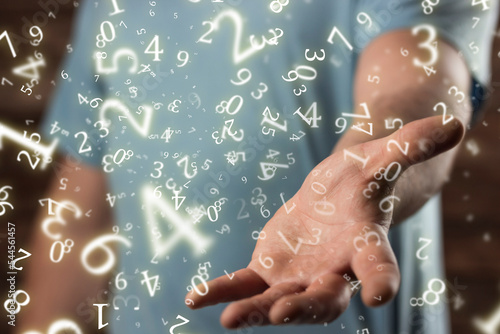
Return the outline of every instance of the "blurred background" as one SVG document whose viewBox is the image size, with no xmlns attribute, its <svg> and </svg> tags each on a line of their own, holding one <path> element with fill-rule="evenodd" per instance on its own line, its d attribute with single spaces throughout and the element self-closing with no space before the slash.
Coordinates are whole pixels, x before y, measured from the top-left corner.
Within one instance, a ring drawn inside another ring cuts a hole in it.
<svg viewBox="0 0 500 334">
<path fill-rule="evenodd" d="M 446 271 L 453 334 L 471 333 L 486 334 L 500 333 L 500 82 L 500 30 L 493 41 L 492 62 L 492 80 L 486 107 L 475 127 L 469 130 L 461 145 L 460 152 L 450 179 L 442 192 L 445 243 Z M 29 134 L 37 132 L 37 128 L 58 78 L 60 62 L 67 53 L 72 51 L 70 37 L 73 17 L 78 1 L 54 0 L 47 10 L 53 14 L 48 16 L 38 2 L 34 1 L 2 1 L 0 5 L 0 33 L 7 31 L 17 53 L 17 57 L 13 58 L 5 39 L 0 39 L 0 122 L 20 132 L 25 131 Z M 16 224 L 16 249 L 23 248 L 29 251 L 29 241 L 34 230 L 34 214 L 39 207 L 38 200 L 42 198 L 49 180 L 54 171 L 50 167 L 43 171 L 31 169 L 28 164 L 16 161 L 20 146 L 5 138 L 0 143 L 0 186 L 11 185 L 8 201 L 14 205 L 14 209 L 6 208 L 6 213 L 1 217 L 0 242 L 1 268 L 0 301 L 7 299 L 7 222 Z M 43 54 L 47 66 L 39 68 L 41 80 L 30 96 L 18 90 L 27 80 L 12 74 L 12 68 L 26 63 L 28 57 L 34 57 L 35 50 Z M 43 40 L 35 48 L 25 37 L 32 25 L 37 25 L 43 30 Z M 498 324 L 492 332 L 481 331 L 474 324 L 474 319 L 491 320 L 497 314 L 498 321 L 491 321 Z M 7 324 L 8 318 L 1 316 L 0 333 L 10 333 L 12 328 Z M 22 273 L 17 278 L 16 286 L 22 281 Z M 29 266 L 29 257 L 22 264 Z"/>
</svg>

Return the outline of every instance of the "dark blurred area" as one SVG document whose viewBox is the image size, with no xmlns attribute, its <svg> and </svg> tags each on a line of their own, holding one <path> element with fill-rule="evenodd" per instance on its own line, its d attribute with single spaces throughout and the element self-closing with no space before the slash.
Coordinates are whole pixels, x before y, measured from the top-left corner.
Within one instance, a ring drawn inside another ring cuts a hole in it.
<svg viewBox="0 0 500 334">
<path fill-rule="evenodd" d="M 460 152 L 450 179 L 443 191 L 443 214 L 445 241 L 446 271 L 449 288 L 449 296 L 453 333 L 483 333 L 474 326 L 474 318 L 489 320 L 496 310 L 500 310 L 500 158 L 500 40 L 496 36 L 491 57 L 493 73 L 489 99 L 483 114 L 475 127 L 469 130 L 461 145 Z M 7 31 L 18 55 L 13 58 L 5 39 L 0 39 L 0 81 L 0 122 L 22 133 L 26 130 L 28 134 L 35 132 L 58 79 L 61 75 L 58 70 L 62 59 L 71 49 L 70 33 L 74 11 L 78 5 L 77 1 L 54 1 L 57 7 L 49 8 L 50 15 L 35 1 L 3 1 L 0 5 L 0 33 Z M 16 249 L 23 248 L 29 251 L 29 241 L 34 231 L 34 216 L 49 180 L 54 171 L 50 166 L 43 171 L 31 169 L 28 164 L 18 162 L 16 158 L 20 147 L 8 139 L 2 139 L 0 153 L 0 186 L 11 185 L 8 201 L 15 205 L 13 210 L 7 207 L 2 219 L 0 234 L 0 245 L 2 260 L 2 281 L 0 292 L 2 304 L 7 297 L 7 222 L 15 223 Z M 39 68 L 41 80 L 30 96 L 19 90 L 26 80 L 12 73 L 12 68 L 26 63 L 28 57 L 33 57 L 35 51 L 42 52 L 46 66 Z M 28 30 L 33 25 L 38 25 L 43 30 L 43 39 L 38 47 L 31 45 Z M 1 316 L 0 333 L 10 333 L 12 328 L 7 323 L 7 317 Z M 23 278 L 21 271 L 15 284 L 19 286 Z M 30 266 L 29 258 L 23 261 L 22 265 Z M 494 332 L 500 333 L 500 324 Z"/>
</svg>

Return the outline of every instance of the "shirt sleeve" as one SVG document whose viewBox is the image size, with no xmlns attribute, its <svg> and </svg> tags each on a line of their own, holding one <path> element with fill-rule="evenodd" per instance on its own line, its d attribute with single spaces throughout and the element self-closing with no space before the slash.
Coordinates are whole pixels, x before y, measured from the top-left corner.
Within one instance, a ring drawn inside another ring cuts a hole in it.
<svg viewBox="0 0 500 334">
<path fill-rule="evenodd" d="M 492 43 L 492 35 L 495 31 L 498 13 L 498 0 L 392 0 L 388 1 L 374 0 L 363 0 L 358 3 L 356 13 L 364 12 L 372 18 L 373 26 L 369 35 L 362 41 L 365 45 L 378 36 L 386 32 L 397 29 L 410 28 L 422 24 L 430 24 L 436 29 L 437 35 L 455 48 L 463 58 L 471 74 L 472 85 L 471 98 L 474 111 L 479 109 L 484 98 L 483 88 L 487 86 L 490 76 L 490 58 Z"/>
<path fill-rule="evenodd" d="M 97 166 L 101 164 L 104 139 L 105 130 L 99 130 L 101 126 L 98 119 L 98 106 L 102 103 L 103 93 L 102 88 L 96 80 L 92 54 L 95 50 L 96 32 L 94 28 L 98 11 L 93 10 L 92 2 L 85 2 L 80 8 L 77 14 L 77 19 L 73 34 L 71 47 L 73 50 L 68 54 L 59 71 L 59 81 L 44 119 L 41 130 L 46 138 L 59 138 L 58 149 L 60 153 L 68 155 L 88 165 Z"/>
</svg>

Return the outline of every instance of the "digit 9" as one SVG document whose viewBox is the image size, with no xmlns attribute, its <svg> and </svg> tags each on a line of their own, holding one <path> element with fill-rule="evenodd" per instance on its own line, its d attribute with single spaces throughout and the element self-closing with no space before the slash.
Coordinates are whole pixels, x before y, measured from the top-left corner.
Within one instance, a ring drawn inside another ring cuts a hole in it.
<svg viewBox="0 0 500 334">
<path fill-rule="evenodd" d="M 43 33 L 39 26 L 32 26 L 29 30 L 30 35 L 35 38 L 33 41 L 30 41 L 30 44 L 34 46 L 38 46 L 43 39 Z M 36 30 L 36 32 L 33 31 Z M 39 37 L 38 39 L 36 38 Z"/>
<path fill-rule="evenodd" d="M 246 68 L 242 68 L 237 72 L 237 76 L 239 80 L 240 81 L 230 80 L 232 84 L 237 85 L 243 85 L 249 81 L 252 77 L 251 71 Z"/>
<path fill-rule="evenodd" d="M 186 51 L 179 51 L 177 55 L 177 59 L 181 62 L 181 64 L 177 64 L 177 67 L 182 67 L 186 65 L 189 60 L 189 53 Z"/>
</svg>

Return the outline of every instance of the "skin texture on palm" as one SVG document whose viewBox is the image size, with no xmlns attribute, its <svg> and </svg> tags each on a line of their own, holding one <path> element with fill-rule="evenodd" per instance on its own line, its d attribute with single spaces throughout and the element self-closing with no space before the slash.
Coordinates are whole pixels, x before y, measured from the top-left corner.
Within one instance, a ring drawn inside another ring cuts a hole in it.
<svg viewBox="0 0 500 334">
<path fill-rule="evenodd" d="M 223 302 L 236 301 L 226 308 L 221 317 L 221 322 L 226 328 L 244 327 L 249 319 L 259 314 L 265 324 L 320 323 L 332 321 L 347 308 L 351 296 L 358 288 L 353 282 L 356 278 L 361 281 L 363 302 L 370 306 L 381 305 L 394 297 L 398 289 L 400 278 L 397 262 L 386 235 L 391 223 L 393 205 L 386 198 L 394 201 L 394 186 L 399 175 L 413 164 L 429 159 L 455 146 L 462 137 L 464 128 L 460 121 L 454 119 L 443 126 L 441 116 L 434 116 L 410 123 L 390 136 L 351 147 L 348 151 L 362 159 L 353 159 L 342 151 L 334 153 L 318 165 L 308 176 L 300 189 L 284 206 L 280 208 L 263 229 L 248 267 L 235 273 L 234 277 L 222 276 L 208 283 L 208 294 L 201 296 L 190 292 L 186 297 L 193 301 L 193 309 Z M 363 193 L 370 182 L 379 181 L 380 187 L 367 198 Z M 397 168 L 392 168 L 385 173 L 380 170 L 395 162 L 401 166 L 401 171 L 396 174 Z M 432 150 L 418 144 L 424 141 L 431 141 L 435 143 Z M 403 150 L 396 149 L 394 141 L 400 144 Z M 435 129 L 443 129 L 438 138 Z M 317 204 L 327 209 L 318 209 Z"/>
</svg>

